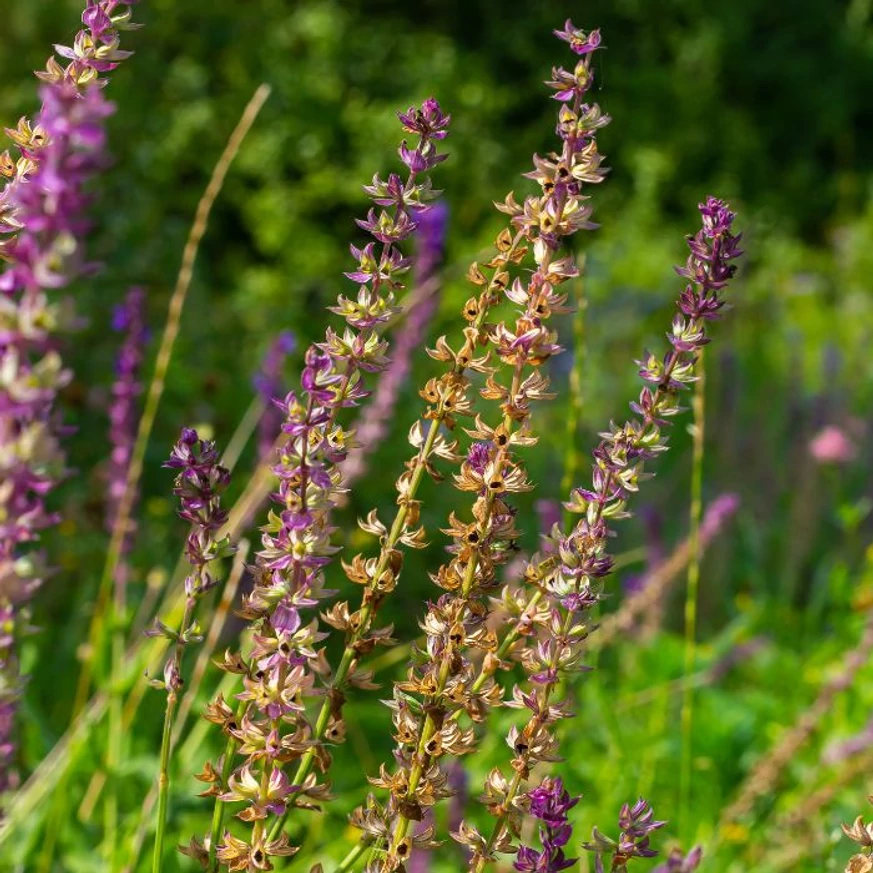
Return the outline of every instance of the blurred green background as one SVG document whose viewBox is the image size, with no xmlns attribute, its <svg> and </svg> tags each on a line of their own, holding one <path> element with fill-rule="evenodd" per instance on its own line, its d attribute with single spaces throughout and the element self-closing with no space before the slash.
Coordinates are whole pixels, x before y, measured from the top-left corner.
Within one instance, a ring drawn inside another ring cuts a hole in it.
<svg viewBox="0 0 873 873">
<path fill-rule="evenodd" d="M 637 388 L 634 361 L 644 348 L 661 349 L 679 284 L 671 266 L 685 259 L 683 236 L 696 230 L 696 204 L 711 192 L 732 202 L 748 251 L 730 295 L 733 306 L 710 347 L 704 497 L 736 492 L 741 508 L 707 553 L 702 575 L 700 671 L 751 639 L 761 646 L 697 694 L 692 809 L 676 810 L 682 583 L 676 582 L 658 635 L 630 634 L 599 659 L 600 671 L 581 685 L 563 769 L 569 788 L 586 796 L 574 812 L 581 840 L 595 823 L 610 833 L 619 804 L 645 790 L 659 817 L 672 820 L 663 842 L 712 840 L 715 823 L 754 762 L 805 708 L 859 637 L 873 589 L 864 557 L 870 539 L 873 300 L 873 25 L 869 0 L 740 0 L 725 5 L 693 0 L 506 3 L 495 0 L 330 2 L 148 0 L 135 10 L 146 29 L 125 37 L 137 55 L 114 74 L 108 92 L 119 108 L 110 123 L 113 166 L 100 181 L 92 253 L 107 266 L 73 291 L 87 325 L 66 347 L 77 378 L 65 395 L 65 417 L 79 429 L 68 443 L 74 475 L 55 498 L 67 521 L 46 542 L 58 572 L 38 597 L 34 623 L 48 630 L 29 641 L 23 770 L 33 768 L 65 729 L 77 674 L 76 649 L 86 628 L 105 549 L 102 465 L 107 452 L 105 408 L 117 339 L 108 328 L 112 309 L 132 283 L 149 289 L 149 322 L 158 336 L 194 208 L 229 133 L 258 82 L 274 89 L 229 176 L 204 241 L 147 462 L 133 588 L 138 595 L 148 573 L 170 571 L 184 535 L 169 496 L 171 476 L 160 467 L 181 425 L 206 426 L 225 444 L 252 397 L 251 378 L 279 329 L 292 329 L 303 347 L 324 332 L 326 303 L 347 286 L 348 242 L 362 239 L 352 220 L 367 208 L 360 185 L 396 166 L 397 110 L 433 94 L 453 116 L 448 161 L 434 174 L 452 214 L 441 309 L 430 335 L 459 334 L 457 311 L 470 292 L 462 274 L 502 225 L 491 204 L 513 189 L 524 193 L 531 153 L 552 148 L 555 105 L 542 85 L 552 65 L 572 61 L 550 32 L 567 18 L 604 33 L 596 98 L 614 121 L 599 137 L 612 174 L 593 194 L 599 229 L 576 243 L 587 262 L 582 414 L 577 449 L 584 454 L 610 419 L 623 416 Z M 822 765 L 822 749 L 861 730 L 871 715 L 870 668 L 864 667 L 766 798 L 712 850 L 707 870 L 786 870 L 784 856 L 801 839 L 783 820 L 814 788 L 837 781 L 840 768 Z M 31 70 L 42 67 L 51 44 L 73 38 L 80 4 L 63 0 L 3 0 L 0 46 L 0 121 L 9 126 L 38 105 Z M 645 519 L 656 518 L 667 550 L 688 532 L 689 440 L 683 419 L 638 504 L 645 511 L 622 528 L 618 552 L 646 543 Z M 403 440 L 429 360 L 419 360 L 396 423 L 373 466 L 393 474 L 367 476 L 353 493 L 337 538 L 355 540 L 354 517 L 393 502 L 391 483 L 409 452 Z M 560 328 L 570 350 L 554 367 L 561 398 L 537 411 L 543 442 L 528 460 L 540 496 L 557 498 L 566 454 L 567 377 L 573 345 L 569 322 Z M 836 843 L 839 821 L 855 817 L 871 784 L 855 777 L 801 829 L 807 852 L 795 870 L 838 869 L 850 848 Z M 124 789 L 131 827 L 152 775 L 162 699 L 157 693 L 144 704 Z M 353 718 L 351 743 L 338 756 L 363 761 L 371 773 L 386 754 L 385 712 L 372 694 Z M 441 546 L 438 535 L 429 551 L 413 556 L 393 607 L 400 637 L 408 641 Z M 63 871 L 94 869 L 89 851 L 99 839 L 99 818 L 67 827 L 60 839 Z M 838 426 L 855 448 L 852 459 L 822 464 L 810 454 L 811 439 L 827 425 Z M 182 784 L 174 808 L 179 839 L 204 826 L 203 807 Z M 337 822 L 361 795 L 357 768 L 339 766 Z M 456 500 L 451 488 L 425 490 L 426 521 L 436 529 Z M 491 761 L 504 759 L 496 731 L 474 765 L 473 797 Z M 344 854 L 328 820 L 314 829 L 326 858 Z M 532 499 L 524 504 L 527 547 L 537 542 Z M 89 763 L 81 761 L 70 789 L 80 796 L 88 784 Z M 40 838 L 37 820 L 15 855 Z M 240 465 L 237 488 L 253 461 L 251 449 Z M 459 868 L 450 851 L 439 870 Z M 639 560 L 618 575 L 640 575 Z"/>
</svg>

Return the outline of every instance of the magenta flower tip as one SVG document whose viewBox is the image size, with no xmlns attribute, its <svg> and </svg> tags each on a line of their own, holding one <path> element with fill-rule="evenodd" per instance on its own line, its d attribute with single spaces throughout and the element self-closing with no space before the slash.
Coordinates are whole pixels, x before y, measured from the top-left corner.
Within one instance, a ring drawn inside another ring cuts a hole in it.
<svg viewBox="0 0 873 873">
<path fill-rule="evenodd" d="M 575 27 L 571 19 L 567 19 L 563 30 L 554 30 L 554 35 L 563 41 L 568 42 L 573 52 L 579 56 L 589 54 L 601 47 L 601 34 L 599 28 L 588 32 Z"/>
</svg>

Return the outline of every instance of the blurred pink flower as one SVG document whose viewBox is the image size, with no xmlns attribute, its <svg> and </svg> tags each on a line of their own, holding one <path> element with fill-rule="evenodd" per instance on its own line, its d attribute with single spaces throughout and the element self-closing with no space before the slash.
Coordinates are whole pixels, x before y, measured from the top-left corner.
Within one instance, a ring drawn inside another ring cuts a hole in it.
<svg viewBox="0 0 873 873">
<path fill-rule="evenodd" d="M 814 459 L 820 463 L 846 463 L 854 459 L 856 455 L 856 446 L 843 430 L 836 426 L 830 425 L 825 427 L 810 441 L 809 450 Z"/>
</svg>

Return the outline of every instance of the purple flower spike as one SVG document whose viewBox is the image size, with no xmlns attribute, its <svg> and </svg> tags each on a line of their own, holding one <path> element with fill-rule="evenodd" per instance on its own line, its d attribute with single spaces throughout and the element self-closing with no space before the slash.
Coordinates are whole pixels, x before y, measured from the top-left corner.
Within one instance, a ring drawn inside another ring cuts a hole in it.
<svg viewBox="0 0 873 873">
<path fill-rule="evenodd" d="M 0 793 L 10 784 L 11 736 L 15 703 L 21 686 L 14 646 L 17 633 L 26 628 L 26 603 L 46 576 L 40 556 L 33 546 L 42 530 L 56 523 L 57 516 L 47 511 L 44 500 L 64 474 L 64 458 L 53 414 L 54 399 L 70 378 L 47 326 L 68 331 L 71 326 L 58 301 L 50 295 L 90 268 L 84 257 L 84 240 L 87 233 L 88 184 L 106 162 L 104 121 L 113 110 L 103 93 L 100 73 L 112 69 L 131 53 L 119 49 L 119 30 L 132 28 L 127 2 L 116 0 L 88 0 L 82 18 L 85 28 L 78 33 L 72 47 L 56 46 L 58 56 L 70 60 L 65 66 L 52 56 L 39 77 L 42 108 L 32 123 L 26 117 L 6 133 L 18 154 L 0 153 L 0 260 L 6 264 L 0 273 L 0 473 L 0 608 L 4 620 L 0 655 Z"/>
<path fill-rule="evenodd" d="M 348 296 L 341 295 L 330 309 L 345 322 L 340 330 L 327 329 L 324 340 L 305 351 L 300 391 L 288 392 L 283 401 L 282 443 L 272 470 L 280 483 L 272 498 L 277 507 L 262 528 L 261 549 L 257 551 L 252 592 L 245 596 L 240 614 L 256 624 L 255 644 L 248 660 L 241 693 L 237 694 L 245 712 L 236 733 L 248 758 L 229 779 L 245 785 L 254 770 L 262 781 L 267 767 L 277 775 L 288 761 L 287 750 L 308 732 L 314 755 L 308 757 L 307 769 L 317 759 L 323 772 L 330 755 L 320 751 L 321 744 L 343 739 L 342 693 L 330 694 L 331 708 L 312 730 L 306 719 L 307 702 L 320 693 L 316 683 L 324 665 L 319 643 L 325 638 L 316 616 L 305 624 L 299 610 L 313 607 L 335 592 L 325 589 L 324 568 L 338 549 L 332 542 L 331 514 L 345 491 L 342 466 L 355 442 L 354 432 L 343 427 L 343 410 L 360 405 L 369 395 L 367 374 L 384 372 L 389 364 L 383 330 L 402 311 L 397 299 L 412 261 L 401 252 L 398 243 L 412 234 L 436 194 L 422 172 L 443 160 L 435 145 L 445 137 L 449 120 L 434 100 L 399 115 L 404 129 L 419 136 L 411 150 L 405 143 L 400 155 L 409 170 L 405 179 L 393 173 L 385 181 L 377 175 L 364 189 L 374 204 L 357 224 L 373 236 L 369 243 L 349 247 L 356 264 L 345 274 L 356 286 Z M 226 836 L 225 842 L 212 844 L 219 860 L 233 869 L 243 869 L 250 857 L 250 844 Z M 266 750 L 256 735 L 263 722 L 280 720 L 278 742 Z M 265 807 L 243 794 L 252 807 L 239 815 L 247 822 L 278 814 L 279 807 Z M 258 848 L 261 859 L 290 853 L 286 837 Z M 211 720 L 226 726 L 224 701 L 220 698 L 211 705 Z M 303 791 L 311 800 L 322 795 L 318 780 L 312 772 Z M 361 687 L 370 687 L 362 671 L 353 671 L 347 679 Z M 195 841 L 190 850 L 196 857 L 205 849 Z M 237 657 L 225 668 L 240 674 Z M 336 627 L 333 611 L 322 616 Z"/>
<path fill-rule="evenodd" d="M 172 492 L 181 500 L 178 515 L 192 525 L 185 545 L 185 555 L 194 572 L 186 581 L 186 593 L 191 597 L 199 596 L 214 585 L 205 570 L 207 564 L 232 552 L 226 537 L 220 540 L 216 536 L 227 520 L 227 512 L 221 506 L 221 496 L 230 483 L 230 472 L 219 463 L 219 453 L 213 441 L 201 440 L 195 429 L 183 428 L 179 439 L 173 448 L 170 457 L 163 466 L 178 471 Z"/>
<path fill-rule="evenodd" d="M 595 873 L 603 873 L 604 868 L 603 857 L 612 856 L 610 870 L 616 873 L 624 873 L 627 869 L 628 862 L 635 858 L 649 858 L 657 855 L 657 851 L 650 848 L 650 834 L 664 826 L 667 822 L 654 820 L 653 810 L 645 799 L 641 798 L 633 805 L 625 804 L 619 814 L 619 828 L 620 832 L 618 840 L 612 839 L 594 827 L 591 842 L 583 843 L 583 848 L 595 854 Z"/>
<path fill-rule="evenodd" d="M 584 663 L 584 642 L 592 631 L 590 610 L 602 597 L 604 580 L 613 570 L 613 561 L 607 551 L 613 520 L 629 517 L 628 505 L 647 475 L 644 462 L 667 450 L 666 424 L 680 412 L 680 394 L 694 382 L 697 357 L 707 340 L 707 320 L 718 316 L 723 305 L 719 290 L 735 270 L 729 262 L 739 255 L 738 239 L 730 230 L 734 215 L 722 202 L 710 199 L 700 207 L 703 229 L 688 240 L 692 253 L 683 274 L 692 281 L 681 291 L 670 340 L 673 348 L 661 359 L 647 352 L 638 363 L 641 376 L 647 384 L 631 407 L 636 415 L 621 425 L 612 423 L 595 450 L 590 484 L 574 489 L 564 508 L 581 517 L 567 534 L 555 529 L 541 552 L 529 559 L 524 574 L 525 582 L 538 592 L 511 605 L 515 620 L 512 633 L 527 641 L 518 654 L 532 689 L 515 688 L 508 706 L 531 712 L 523 729 L 514 725 L 505 739 L 514 752 L 512 768 L 515 773 L 529 773 L 536 764 L 557 760 L 559 744 L 554 725 L 570 715 L 567 700 L 558 701 L 554 694 L 560 677 L 590 669 Z M 593 842 L 585 846 L 596 854 L 595 872 L 603 871 L 603 857 L 613 855 L 613 872 L 624 871 L 630 857 L 651 857 L 650 834 L 664 824 L 655 820 L 646 801 L 623 807 L 620 816 L 621 837 L 616 842 L 595 829 Z M 518 781 L 497 770 L 488 775 L 484 800 L 500 814 L 489 841 L 470 828 L 455 837 L 475 850 L 483 860 L 498 839 L 508 839 L 519 830 L 509 813 Z M 520 849 L 515 869 L 534 871 L 547 869 L 542 853 Z M 709 526 L 713 530 L 736 510 L 736 497 L 728 495 L 719 500 Z M 533 797 L 538 813 L 550 808 L 548 793 Z"/>
<path fill-rule="evenodd" d="M 676 268 L 676 272 L 698 287 L 688 286 L 680 299 L 680 310 L 688 318 L 714 319 L 723 304 L 718 298 L 717 291 L 723 288 L 734 274 L 736 267 L 729 262 L 743 255 L 739 247 L 741 235 L 731 235 L 730 230 L 735 215 L 724 202 L 709 196 L 705 202 L 699 205 L 703 226 L 695 235 L 688 238 L 690 254 L 685 266 Z M 687 350 L 688 343 L 694 344 L 694 338 L 677 329 L 674 323 L 673 336 L 669 338 L 677 350 Z M 680 327 L 685 325 L 680 321 Z"/>
<path fill-rule="evenodd" d="M 567 845 L 572 835 L 572 828 L 568 821 L 568 812 L 579 802 L 579 797 L 571 797 L 564 787 L 561 779 L 546 777 L 540 785 L 528 793 L 530 814 L 542 823 L 539 832 L 542 850 L 538 851 L 530 847 L 520 846 L 513 868 L 524 873 L 556 873 L 571 867 L 577 862 L 577 858 L 566 858 L 563 847 Z"/>
<path fill-rule="evenodd" d="M 411 107 L 404 113 L 398 111 L 398 117 L 405 131 L 418 136 L 425 140 L 443 140 L 447 135 L 447 130 L 452 117 L 443 113 L 437 99 L 429 98 L 423 102 L 421 108 Z"/>
<path fill-rule="evenodd" d="M 370 403 L 363 412 L 356 430 L 358 447 L 352 451 L 343 466 L 344 483 L 347 488 L 365 473 L 367 466 L 367 457 L 385 437 L 391 417 L 410 372 L 413 354 L 418 350 L 439 303 L 438 288 L 430 287 L 436 285 L 444 251 L 448 210 L 444 202 L 436 202 L 426 209 L 417 210 L 413 215 L 416 241 L 418 248 L 415 260 L 415 291 L 406 322 L 397 336 L 391 361 L 380 379 Z M 372 224 L 372 217 L 368 223 L 357 222 L 363 227 L 370 230 L 377 239 L 382 239 L 378 232 L 367 225 Z M 386 224 L 380 219 L 379 228 Z"/>
<path fill-rule="evenodd" d="M 650 848 L 650 834 L 656 830 L 662 828 L 667 822 L 654 820 L 654 813 L 646 800 L 640 797 L 633 806 L 626 804 L 622 807 L 619 816 L 619 826 L 621 833 L 619 844 L 619 850 L 624 857 L 653 857 L 658 853 Z"/>
<path fill-rule="evenodd" d="M 148 334 L 144 319 L 145 293 L 142 288 L 133 288 L 129 292 L 124 303 L 114 310 L 112 323 L 113 329 L 126 334 L 116 361 L 116 378 L 112 388 L 112 397 L 109 409 L 111 451 L 109 469 L 107 524 L 111 531 L 115 521 L 120 501 L 125 490 L 128 470 L 135 440 L 137 424 L 137 399 L 143 389 L 138 379 Z"/>
<path fill-rule="evenodd" d="M 258 429 L 258 450 L 261 458 L 266 458 L 272 450 L 275 442 L 282 429 L 282 411 L 285 407 L 280 403 L 274 402 L 274 398 L 285 396 L 282 374 L 286 359 L 296 349 L 296 337 L 289 331 L 283 331 L 274 340 L 263 359 L 259 373 L 253 379 L 255 390 L 266 406 L 260 419 Z"/>
</svg>

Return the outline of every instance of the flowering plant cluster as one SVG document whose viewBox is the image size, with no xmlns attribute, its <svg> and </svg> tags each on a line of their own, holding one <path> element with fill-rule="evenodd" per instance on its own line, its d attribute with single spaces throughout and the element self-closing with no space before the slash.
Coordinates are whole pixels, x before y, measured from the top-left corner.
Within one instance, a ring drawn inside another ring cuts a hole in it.
<svg viewBox="0 0 873 873">
<path fill-rule="evenodd" d="M 221 506 L 221 496 L 230 483 L 230 473 L 219 461 L 218 450 L 213 442 L 200 439 L 195 429 L 184 428 L 165 466 L 178 471 L 172 491 L 180 500 L 179 516 L 190 523 L 191 529 L 185 543 L 184 553 L 191 570 L 184 580 L 185 605 L 178 631 L 157 620 L 147 632 L 151 636 L 165 636 L 172 645 L 172 654 L 165 664 L 162 680 L 154 680 L 152 684 L 167 691 L 167 699 L 161 755 L 161 770 L 154 859 L 159 866 L 163 853 L 163 839 L 167 813 L 171 741 L 179 697 L 184 684 L 182 672 L 182 657 L 187 646 L 201 640 L 201 629 L 194 615 L 199 601 L 221 581 L 210 573 L 208 565 L 234 553 L 228 536 L 220 533 L 227 520 L 227 513 Z"/>
<path fill-rule="evenodd" d="M 342 465 L 354 436 L 337 417 L 343 409 L 356 406 L 369 395 L 364 377 L 384 370 L 388 362 L 382 329 L 399 311 L 397 296 L 410 263 L 398 246 L 412 234 L 434 195 L 426 173 L 446 158 L 437 151 L 450 121 L 435 100 L 398 115 L 404 131 L 417 139 L 413 147 L 402 141 L 398 153 L 407 170 L 406 179 L 394 173 L 365 187 L 375 206 L 357 224 L 374 238 L 362 248 L 350 246 L 358 265 L 345 275 L 358 286 L 355 298 L 341 296 L 331 311 L 345 319 L 342 335 L 328 328 L 324 342 L 311 346 L 305 354 L 300 393 L 290 392 L 283 401 L 286 417 L 274 472 L 280 483 L 274 499 L 282 511 L 271 511 L 256 561 L 255 586 L 243 603 L 242 615 L 254 624 L 252 652 L 228 654 L 221 668 L 241 677 L 244 690 L 238 695 L 239 705 L 232 709 L 220 695 L 210 706 L 206 716 L 227 735 L 227 746 L 221 767 L 208 763 L 200 777 L 211 786 L 207 793 L 217 797 L 212 832 L 203 843 L 194 840 L 187 851 L 213 867 L 216 860 L 230 869 L 270 869 L 270 858 L 293 853 L 286 836 L 270 836 L 291 803 L 308 806 L 327 797 L 327 787 L 312 770 L 326 771 L 331 759 L 324 742 L 343 737 L 341 683 L 372 688 L 368 674 L 347 664 L 328 695 L 316 686 L 316 677 L 327 678 L 327 669 L 319 644 L 326 638 L 315 619 L 305 623 L 300 613 L 333 593 L 324 588 L 324 570 L 336 549 L 331 544 L 330 515 L 342 486 Z M 252 827 L 245 839 L 222 829 L 224 804 L 244 803 L 237 816 Z M 308 722 L 305 701 L 325 697 L 315 725 Z M 380 633 L 371 643 L 391 641 L 388 634 Z M 293 783 L 284 768 L 295 764 Z M 235 767 L 236 754 L 243 755 L 243 762 Z"/>
<path fill-rule="evenodd" d="M 56 334 L 73 327 L 70 310 L 53 293 L 90 269 L 82 244 L 87 231 L 88 183 L 106 163 L 104 121 L 113 110 L 103 93 L 107 74 L 132 54 L 120 48 L 120 32 L 137 27 L 131 20 L 132 0 L 88 0 L 72 47 L 59 45 L 43 71 L 38 73 L 42 107 L 32 122 L 22 117 L 16 128 L 5 130 L 14 150 L 0 152 L 0 259 L 6 263 L 0 276 L 0 616 L 3 626 L 0 654 L 0 791 L 9 784 L 13 746 L 9 732 L 20 686 L 14 641 L 27 627 L 26 604 L 47 573 L 40 556 L 28 546 L 58 517 L 46 508 L 45 498 L 64 474 L 64 457 L 58 439 L 61 434 L 54 412 L 56 396 L 71 377 L 58 352 Z"/>
<path fill-rule="evenodd" d="M 593 669 L 592 643 L 634 632 L 641 607 L 601 619 L 617 559 L 611 543 L 658 459 L 691 388 L 702 391 L 701 358 L 743 253 L 732 207 L 718 197 L 705 197 L 682 264 L 665 351 L 643 351 L 635 368 L 642 384 L 629 412 L 599 433 L 582 483 L 568 467 L 567 486 L 536 501 L 541 531 L 538 550 L 522 552 L 528 493 L 536 489 L 524 461 L 543 438 L 542 404 L 556 398 L 563 323 L 583 270 L 572 246 L 595 230 L 593 194 L 607 178 L 600 133 L 612 121 L 594 99 L 603 37 L 569 22 L 554 32 L 573 62 L 553 69 L 546 83 L 555 108 L 554 142 L 524 175 L 526 193 L 495 203 L 500 225 L 491 247 L 466 269 L 467 290 L 455 335 L 428 336 L 438 306 L 450 211 L 433 184 L 451 148 L 452 118 L 434 97 L 398 113 L 397 169 L 362 186 L 370 202 L 357 222 L 345 290 L 328 309 L 333 318 L 317 341 L 297 352 L 297 333 L 277 332 L 253 383 L 257 396 L 244 419 L 257 434 L 255 474 L 271 481 L 270 502 L 247 564 L 252 500 L 230 504 L 231 468 L 247 458 L 236 435 L 224 457 L 203 428 L 184 427 L 164 466 L 173 471 L 179 517 L 189 526 L 175 583 L 168 586 L 144 642 L 128 626 L 125 599 L 138 528 L 130 518 L 137 456 L 146 454 L 138 409 L 147 334 L 144 290 L 134 287 L 114 310 L 113 328 L 122 335 L 108 407 L 107 525 L 122 536 L 122 560 L 112 566 L 116 586 L 110 683 L 76 711 L 89 726 L 110 711 L 104 772 L 97 767 L 76 813 L 85 822 L 103 805 L 109 873 L 133 868 L 151 836 L 153 873 L 166 870 L 178 842 L 183 864 L 209 871 L 270 871 L 301 862 L 313 873 L 325 871 L 308 853 L 308 823 L 334 800 L 337 749 L 355 729 L 350 713 L 356 702 L 376 703 L 377 650 L 395 649 L 404 672 L 379 694 L 389 750 L 360 768 L 361 789 L 348 816 L 353 845 L 332 873 L 425 873 L 441 851 L 460 869 L 554 873 L 591 861 L 595 873 L 645 869 L 667 827 L 644 797 L 620 807 L 616 827 L 577 838 L 588 805 L 568 790 L 578 776 L 563 744 L 576 707 L 575 682 Z M 6 264 L 0 276 L 0 790 L 15 806 L 16 709 L 22 686 L 16 644 L 28 625 L 27 602 L 48 571 L 35 542 L 60 517 L 47 498 L 66 475 L 58 394 L 71 377 L 62 360 L 64 336 L 76 323 L 57 291 L 92 272 L 86 250 L 93 182 L 106 167 L 106 76 L 131 54 L 120 46 L 136 0 L 86 0 L 82 31 L 40 73 L 41 112 L 8 132 L 14 152 L 0 154 L 0 254 Z M 127 867 L 123 867 L 118 805 L 126 799 L 121 736 L 133 717 L 140 689 L 129 677 L 136 672 L 166 696 L 156 780 Z M 389 440 L 420 347 L 431 360 L 412 421 L 403 423 L 409 447 L 395 469 L 393 505 L 374 507 L 352 531 L 341 530 L 341 514 L 377 447 Z M 413 623 L 393 625 L 391 597 L 415 584 L 411 549 L 429 559 L 431 591 Z M 737 507 L 729 493 L 692 527 L 682 563 L 692 563 Z M 862 848 L 846 869 L 855 873 L 873 870 L 873 827 L 858 819 L 843 831 Z M 658 873 L 693 873 L 704 853 L 671 847 L 652 868 Z M 70 796 L 65 780 L 79 751 L 71 740 L 58 754 L 60 809 Z M 432 494 L 441 486 L 455 500 L 441 528 L 433 522 Z M 633 594 L 639 604 L 664 599 L 664 588 L 648 579 Z M 190 744 L 178 742 L 189 711 L 204 715 Z M 816 714 L 853 680 L 854 672 L 831 682 Z M 190 775 L 198 781 L 199 799 L 176 804 Z M 869 629 L 850 666 L 860 670 L 873 640 Z M 815 726 L 805 718 L 790 749 L 793 754 Z M 181 835 L 178 819 L 190 813 L 198 832 Z M 288 392 L 284 372 L 299 362 L 299 378 Z M 670 563 L 662 553 L 651 577 Z M 706 675 L 730 669 L 729 657 Z"/>
<path fill-rule="evenodd" d="M 384 767 L 372 783 L 391 792 L 384 808 L 374 800 L 356 817 L 360 827 L 378 843 L 385 841 L 385 856 L 373 855 L 372 870 L 399 870 L 414 847 L 427 848 L 436 845 L 432 831 L 409 833 L 409 824 L 448 793 L 441 758 L 468 754 L 476 748 L 475 724 L 482 724 L 490 708 L 500 704 L 501 690 L 489 674 L 499 643 L 486 626 L 489 596 L 499 584 L 496 570 L 512 556 L 519 535 L 512 495 L 532 488 L 516 451 L 537 443 L 532 430 L 532 402 L 550 399 L 549 379 L 541 367 L 559 348 L 548 319 L 565 311 L 566 295 L 559 287 L 579 273 L 571 258 L 556 257 L 561 241 L 578 230 L 594 228 L 584 186 L 604 179 L 595 133 L 610 121 L 596 105 L 583 102 L 593 80 L 590 54 L 600 41 L 596 32 L 576 45 L 581 33 L 568 24 L 563 34 L 581 57 L 572 73 L 557 68 L 550 83 L 561 106 L 557 121 L 562 150 L 534 160 L 535 168 L 529 175 L 542 189 L 519 206 L 511 195 L 498 208 L 510 216 L 510 226 L 496 239 L 497 256 L 486 266 L 493 271 L 489 281 L 476 264 L 467 275 L 483 292 L 468 302 L 464 313 L 475 329 L 465 331 L 466 343 L 457 353 L 441 338 L 431 355 L 455 367 L 441 380 L 428 385 L 422 395 L 431 404 L 424 416 L 432 421 L 429 437 L 439 422 L 454 431 L 459 416 L 472 416 L 474 426 L 464 429 L 475 440 L 463 457 L 456 454 L 457 440 L 448 445 L 461 468 L 454 478 L 457 489 L 475 495 L 470 522 L 452 514 L 446 533 L 452 538 L 451 559 L 433 578 L 444 593 L 430 607 L 422 623 L 427 637 L 406 682 L 396 684 L 393 703 L 398 769 L 392 776 Z M 488 375 L 482 398 L 497 403 L 501 416 L 493 425 L 474 412 L 470 379 L 460 376 L 467 369 Z M 470 869 L 481 869 L 487 857 L 476 831 L 462 822 L 457 838 L 472 850 Z M 488 311 L 505 299 L 518 307 L 515 323 L 485 321 Z M 530 277 L 514 276 L 529 249 L 537 266 Z M 486 652 L 485 666 L 480 674 L 471 654 Z M 487 347 L 485 354 L 475 357 L 476 346 Z M 464 728 L 463 715 L 473 723 Z"/>
</svg>

